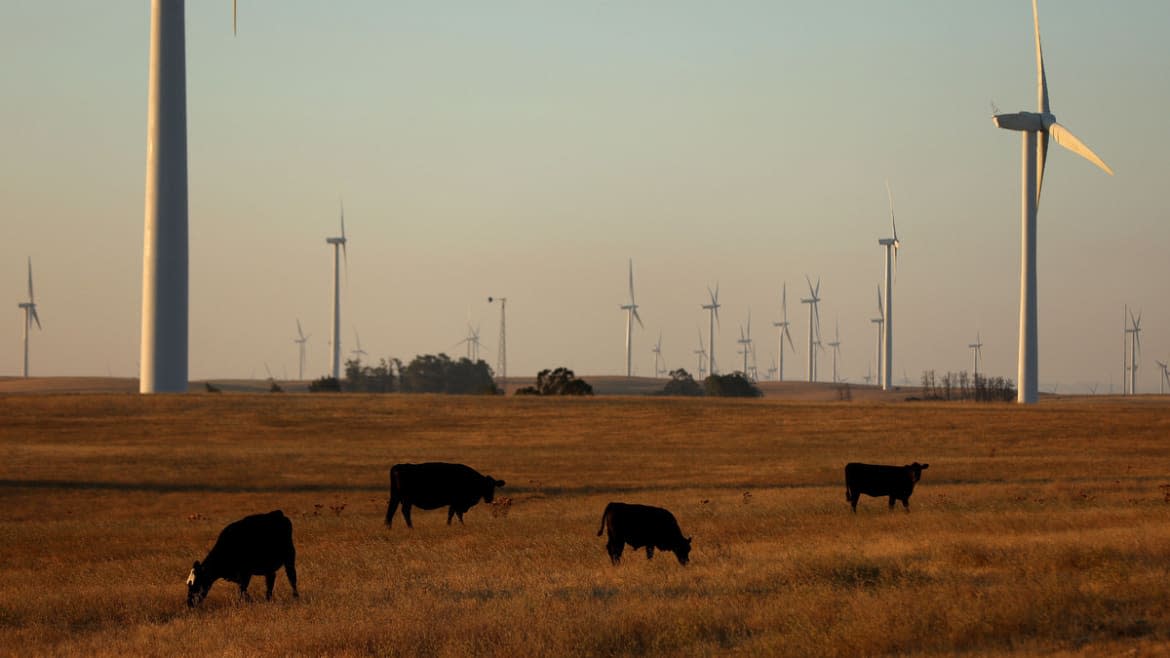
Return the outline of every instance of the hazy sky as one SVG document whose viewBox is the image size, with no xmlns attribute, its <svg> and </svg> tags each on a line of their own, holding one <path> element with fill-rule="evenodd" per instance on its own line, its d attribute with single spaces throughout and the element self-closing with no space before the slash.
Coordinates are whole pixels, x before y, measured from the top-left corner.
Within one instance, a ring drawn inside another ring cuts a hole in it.
<svg viewBox="0 0 1170 658">
<path fill-rule="evenodd" d="M 328 371 L 332 251 L 323 238 L 338 234 L 338 197 L 345 200 L 350 272 L 343 294 L 343 349 L 354 349 L 354 327 L 371 357 L 462 352 L 467 316 L 482 327 L 484 358 L 494 365 L 500 311 L 486 297 L 507 296 L 510 375 L 566 364 L 581 374 L 623 373 L 627 259 L 632 257 L 644 329 L 635 333 L 635 371 L 650 375 L 659 330 L 668 367 L 695 369 L 698 327 L 707 333 L 706 286 L 720 284 L 721 326 L 715 347 L 722 371 L 736 368 L 735 339 L 750 307 L 761 374 L 774 354 L 781 285 L 787 281 L 797 355 L 787 356 L 786 377 L 803 378 L 807 339 L 806 274 L 822 281 L 821 330 L 828 337 L 839 319 L 843 376 L 859 382 L 874 359 L 876 298 L 889 226 L 884 179 L 893 185 L 902 244 L 896 289 L 895 375 L 971 368 L 969 344 L 981 332 L 986 372 L 1015 378 L 1019 295 L 1020 137 L 992 126 L 990 102 L 1004 111 L 1035 110 L 1035 69 L 1029 1 L 842 0 L 835 3 L 663 1 L 240 1 L 240 35 L 232 37 L 230 1 L 187 3 L 191 268 L 191 378 L 296 375 L 296 318 L 310 335 L 308 376 Z M 0 374 L 20 374 L 26 257 L 32 256 L 42 331 L 33 333 L 32 370 L 36 375 L 135 375 L 139 350 L 149 2 L 9 0 L 0 4 L 0 213 L 0 289 L 8 296 L 8 321 L 0 323 Z M 1127 303 L 1144 312 L 1139 391 L 1158 390 L 1157 360 L 1170 356 L 1170 206 L 1166 194 L 1170 101 L 1170 2 L 1046 1 L 1039 7 L 1052 104 L 1056 116 L 1117 171 L 1114 179 L 1055 145 L 1049 159 L 1039 222 L 1040 385 L 1066 392 L 1121 389 L 1122 307 Z"/>
</svg>

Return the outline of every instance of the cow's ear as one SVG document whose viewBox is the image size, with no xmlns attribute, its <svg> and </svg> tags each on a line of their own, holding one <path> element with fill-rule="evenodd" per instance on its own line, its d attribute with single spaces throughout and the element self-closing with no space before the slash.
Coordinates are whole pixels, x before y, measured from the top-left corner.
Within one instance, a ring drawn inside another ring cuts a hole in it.
<svg viewBox="0 0 1170 658">
<path fill-rule="evenodd" d="M 688 546 L 690 546 L 692 542 L 693 536 L 689 537 L 686 537 L 686 542 Z"/>
<path fill-rule="evenodd" d="M 495 480 L 493 484 L 497 487 L 502 487 L 506 484 L 504 480 Z"/>
<path fill-rule="evenodd" d="M 197 574 L 200 573 L 201 569 L 201 564 L 200 562 L 196 560 L 193 564 L 192 571 Z"/>
<path fill-rule="evenodd" d="M 929 466 L 929 464 L 922 464 L 920 468 L 922 469 L 920 470 L 926 470 Z"/>
</svg>

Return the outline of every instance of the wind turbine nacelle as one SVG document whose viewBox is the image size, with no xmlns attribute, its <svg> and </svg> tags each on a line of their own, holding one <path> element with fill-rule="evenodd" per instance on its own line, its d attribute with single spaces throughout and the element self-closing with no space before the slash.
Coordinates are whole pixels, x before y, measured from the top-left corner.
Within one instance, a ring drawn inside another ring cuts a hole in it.
<svg viewBox="0 0 1170 658">
<path fill-rule="evenodd" d="M 347 239 L 339 237 L 333 237 L 331 238 L 326 238 L 326 243 L 332 245 L 345 244 Z"/>
<path fill-rule="evenodd" d="M 1018 112 L 1020 113 L 994 115 L 993 122 L 998 128 L 1017 131 L 1038 132 L 1046 131 L 1055 121 L 1054 115 L 1048 113 Z"/>
</svg>

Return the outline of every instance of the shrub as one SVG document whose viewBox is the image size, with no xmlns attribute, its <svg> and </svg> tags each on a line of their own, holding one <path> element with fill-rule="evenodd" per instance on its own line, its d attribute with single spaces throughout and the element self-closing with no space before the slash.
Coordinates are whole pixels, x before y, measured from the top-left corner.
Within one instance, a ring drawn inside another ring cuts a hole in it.
<svg viewBox="0 0 1170 658">
<path fill-rule="evenodd" d="M 667 383 L 659 394 L 670 396 L 703 396 L 703 389 L 686 370 L 680 368 L 669 373 L 671 379 Z"/>
<path fill-rule="evenodd" d="M 737 372 L 725 375 L 712 375 L 707 377 L 704 383 L 705 393 L 710 396 L 723 397 L 762 397 L 762 392 L 742 373 Z"/>
<path fill-rule="evenodd" d="M 516 391 L 515 395 L 538 395 L 542 396 L 561 395 L 593 395 L 593 387 L 581 379 L 577 378 L 572 370 L 563 367 L 559 367 L 553 370 L 544 369 L 538 373 L 536 385 L 522 388 Z"/>
</svg>

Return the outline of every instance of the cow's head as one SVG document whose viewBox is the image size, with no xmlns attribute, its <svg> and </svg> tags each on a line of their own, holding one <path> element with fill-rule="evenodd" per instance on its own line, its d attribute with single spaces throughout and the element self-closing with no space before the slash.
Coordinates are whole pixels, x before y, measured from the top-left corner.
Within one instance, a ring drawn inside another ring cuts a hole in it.
<svg viewBox="0 0 1170 658">
<path fill-rule="evenodd" d="M 187 603 L 189 607 L 194 607 L 200 603 L 206 596 L 212 584 L 212 580 L 207 573 L 199 561 L 195 561 L 187 580 L 188 593 L 187 598 Z"/>
<path fill-rule="evenodd" d="M 673 551 L 680 563 L 685 566 L 689 560 L 689 555 L 691 548 L 692 537 L 684 537 L 679 543 Z"/>
<path fill-rule="evenodd" d="M 501 487 L 505 486 L 505 480 L 497 480 L 490 476 L 484 476 L 483 482 L 484 486 L 483 493 L 483 500 L 487 503 L 492 503 L 494 499 L 494 491 L 496 487 Z"/>
<path fill-rule="evenodd" d="M 921 477 L 921 472 L 929 467 L 929 464 L 919 464 L 917 461 L 912 464 L 904 466 L 904 467 L 910 475 L 913 483 L 919 482 Z"/>
</svg>

